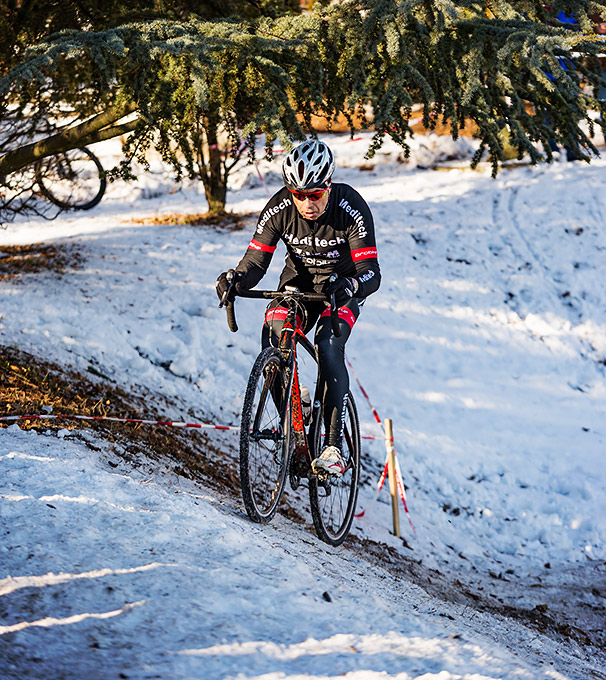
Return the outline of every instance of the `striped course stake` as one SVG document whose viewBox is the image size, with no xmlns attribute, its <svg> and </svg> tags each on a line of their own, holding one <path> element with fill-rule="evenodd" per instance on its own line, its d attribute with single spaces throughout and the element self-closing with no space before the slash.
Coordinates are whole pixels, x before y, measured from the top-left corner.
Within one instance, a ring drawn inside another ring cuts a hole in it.
<svg viewBox="0 0 606 680">
<path fill-rule="evenodd" d="M 389 466 L 389 443 L 393 448 L 393 454 L 395 458 L 395 473 L 397 488 L 406 516 L 416 538 L 417 536 L 416 529 L 411 518 L 407 503 L 405 489 L 402 477 L 401 470 L 395 447 L 393 444 L 393 436 L 389 437 L 385 431 L 384 437 L 366 437 L 364 438 L 384 439 L 387 445 L 387 449 L 385 461 L 382 472 L 378 481 L 375 494 L 368 507 L 355 514 L 356 518 L 361 518 L 372 509 L 383 487 L 388 474 Z M 373 405 L 368 394 L 362 385 L 347 355 L 346 360 L 350 370 L 378 425 L 383 429 L 383 424 L 379 415 L 376 409 Z"/>
<path fill-rule="evenodd" d="M 410 514 L 407 504 L 405 489 L 398 457 L 395 456 L 395 466 L 397 490 L 409 523 L 416 538 L 417 536 L 416 529 L 412 520 Z M 367 508 L 363 509 L 355 515 L 358 519 L 363 517 L 368 513 L 369 515 L 372 508 L 377 500 L 380 493 L 388 476 L 389 464 L 388 454 L 387 453 L 383 470 L 377 484 L 375 494 L 372 499 Z M 395 446 L 394 453 L 395 454 Z"/>
<path fill-rule="evenodd" d="M 398 492 L 398 486 L 396 478 L 396 463 L 395 450 L 393 440 L 393 431 L 391 419 L 385 419 L 386 449 L 388 465 L 388 471 L 389 489 L 391 497 L 393 529 L 395 537 L 401 537 L 400 530 Z"/>
</svg>

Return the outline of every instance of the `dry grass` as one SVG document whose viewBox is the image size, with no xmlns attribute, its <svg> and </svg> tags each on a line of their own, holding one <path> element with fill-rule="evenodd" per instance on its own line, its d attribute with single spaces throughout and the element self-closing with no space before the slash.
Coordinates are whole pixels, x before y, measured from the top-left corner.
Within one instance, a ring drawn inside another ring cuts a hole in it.
<svg viewBox="0 0 606 680">
<path fill-rule="evenodd" d="M 423 135 L 432 132 L 441 136 L 449 136 L 452 134 L 451 127 L 451 122 L 448 120 L 445 121 L 441 119 L 435 122 L 435 127 L 431 129 L 426 128 L 421 121 L 410 126 L 416 134 Z M 464 137 L 473 138 L 477 136 L 478 129 L 474 122 L 468 120 L 463 128 L 458 131 L 459 137 Z"/>
<path fill-rule="evenodd" d="M 157 214 L 142 218 L 132 219 L 125 221 L 130 223 L 156 225 L 179 226 L 185 225 L 194 226 L 207 226 L 220 228 L 226 231 L 238 231 L 245 228 L 247 220 L 253 217 L 253 213 L 236 214 L 231 212 L 227 212 L 219 214 L 213 214 L 208 213 L 181 213 Z"/>
<path fill-rule="evenodd" d="M 166 414 L 159 414 L 146 400 L 144 395 L 137 397 L 129 394 L 121 388 L 106 381 L 96 380 L 70 369 L 64 368 L 12 347 L 0 347 L 0 415 L 33 415 L 51 412 L 58 415 L 106 416 L 112 417 L 166 420 Z M 73 431 L 94 430 L 97 435 L 108 441 L 117 443 L 116 452 L 135 464 L 138 455 L 170 463 L 174 472 L 191 479 L 198 479 L 212 487 L 225 491 L 233 491 L 239 488 L 234 464 L 219 465 L 226 455 L 213 445 L 206 433 L 192 430 L 186 432 L 167 427 L 116 423 L 103 421 L 37 420 L 17 420 L 19 427 L 26 430 L 52 431 L 67 428 Z M 0 427 L 7 427 L 9 423 L 0 423 Z M 91 368 L 91 374 L 100 374 Z"/>
<path fill-rule="evenodd" d="M 65 273 L 69 269 L 76 269 L 82 266 L 83 256 L 76 247 L 69 245 L 32 244 L 21 246 L 0 246 L 0 280 L 14 279 L 27 274 L 37 274 L 43 271 L 50 271 L 60 275 Z"/>
</svg>

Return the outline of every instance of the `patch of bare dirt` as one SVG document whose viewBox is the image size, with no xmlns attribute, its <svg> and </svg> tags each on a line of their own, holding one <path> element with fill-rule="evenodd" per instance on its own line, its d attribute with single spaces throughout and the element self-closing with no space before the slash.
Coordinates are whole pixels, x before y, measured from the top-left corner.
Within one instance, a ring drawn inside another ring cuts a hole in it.
<svg viewBox="0 0 606 680">
<path fill-rule="evenodd" d="M 35 415 L 40 414 L 94 416 L 158 420 L 166 420 L 166 415 L 159 412 L 144 395 L 134 396 L 106 380 L 98 378 L 103 375 L 91 366 L 91 377 L 54 364 L 12 347 L 0 347 L 0 416 Z M 107 441 L 120 444 L 115 451 L 124 451 L 129 463 L 136 463 L 137 457 L 143 455 L 154 460 L 169 461 L 173 472 L 190 479 L 198 480 L 219 491 L 232 493 L 240 487 L 233 465 L 219 465 L 225 456 L 211 441 L 206 433 L 197 431 L 195 436 L 175 428 L 104 421 L 73 420 L 61 418 L 54 420 L 25 419 L 16 421 L 21 428 L 50 432 L 68 428 L 73 431 L 92 430 Z M 0 421 L 0 427 L 7 427 L 13 421 Z"/>
<path fill-rule="evenodd" d="M 77 269 L 82 266 L 84 258 L 79 249 L 72 245 L 32 244 L 20 246 L 0 246 L 0 281 L 14 279 L 27 274 L 37 274 L 44 271 L 49 271 L 60 275 L 71 269 Z"/>
<path fill-rule="evenodd" d="M 194 226 L 207 226 L 219 228 L 228 231 L 238 231 L 245 228 L 248 220 L 257 215 L 249 212 L 240 214 L 229 212 L 214 214 L 208 213 L 179 213 L 159 214 L 137 219 L 132 219 L 124 222 L 128 223 L 175 226 L 185 225 Z"/>
</svg>

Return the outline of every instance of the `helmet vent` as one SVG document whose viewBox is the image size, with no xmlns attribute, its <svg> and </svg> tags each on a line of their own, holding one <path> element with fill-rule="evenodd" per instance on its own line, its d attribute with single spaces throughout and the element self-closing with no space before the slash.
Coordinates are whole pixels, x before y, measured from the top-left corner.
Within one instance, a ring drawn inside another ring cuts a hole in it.
<svg viewBox="0 0 606 680">
<path fill-rule="evenodd" d="M 333 153 L 325 143 L 318 140 L 309 140 L 290 151 L 283 162 L 282 171 L 284 182 L 287 188 L 295 190 L 313 189 L 328 185 L 335 168 L 335 163 Z"/>
</svg>

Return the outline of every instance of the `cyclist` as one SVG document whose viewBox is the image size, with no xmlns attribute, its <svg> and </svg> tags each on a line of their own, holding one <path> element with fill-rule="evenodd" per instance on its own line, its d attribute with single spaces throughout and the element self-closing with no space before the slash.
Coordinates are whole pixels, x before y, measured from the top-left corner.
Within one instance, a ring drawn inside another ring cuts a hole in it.
<svg viewBox="0 0 606 680">
<path fill-rule="evenodd" d="M 317 323 L 314 341 L 321 375 L 325 388 L 323 399 L 326 439 L 322 453 L 312 462 L 312 469 L 339 476 L 345 471 L 341 448 L 349 382 L 345 364 L 344 349 L 365 298 L 379 288 L 380 274 L 372 215 L 367 204 L 353 188 L 345 184 L 330 182 L 336 165 L 333 154 L 325 143 L 317 140 L 308 140 L 290 151 L 283 162 L 282 173 L 285 186 L 270 199 L 260 215 L 254 235 L 244 256 L 236 268 L 235 291 L 253 288 L 265 274 L 280 239 L 285 243 L 287 252 L 285 265 L 277 290 L 285 290 L 288 285 L 304 292 L 335 293 L 341 334 L 338 338 L 333 333 L 329 311 L 324 303 L 308 303 L 304 305 L 304 317 L 301 321 L 305 334 Z M 267 308 L 262 334 L 262 346 L 276 345 L 287 310 L 275 299 Z M 218 297 L 222 300 L 229 286 L 225 271 L 219 277 L 216 285 Z"/>
</svg>

